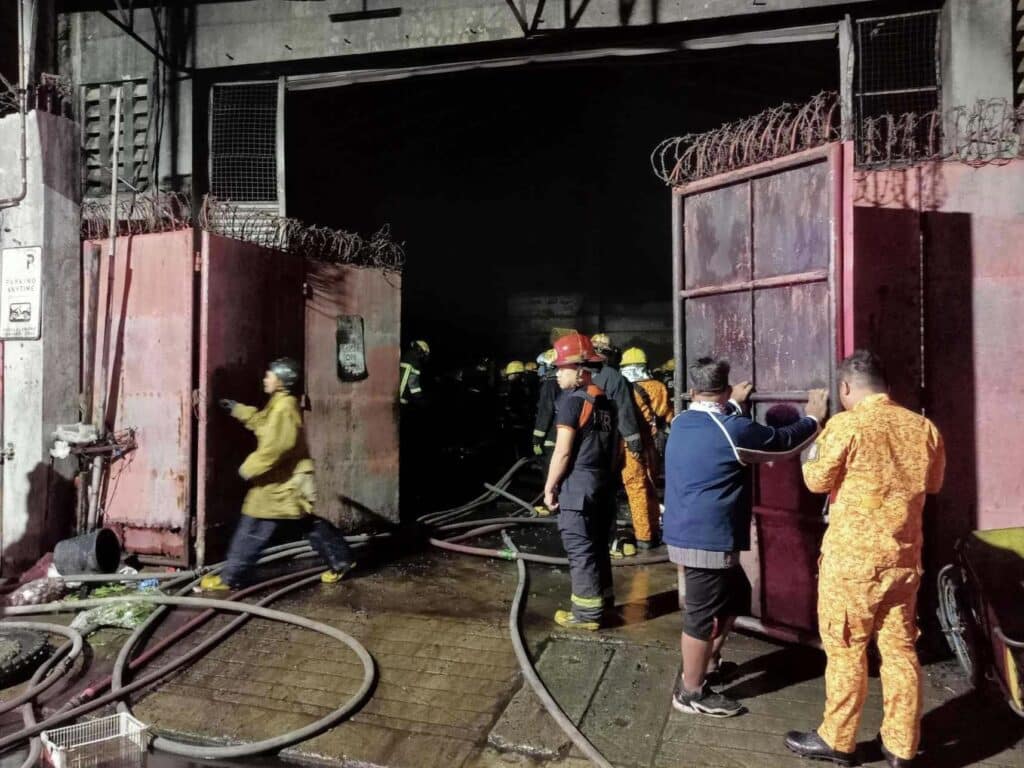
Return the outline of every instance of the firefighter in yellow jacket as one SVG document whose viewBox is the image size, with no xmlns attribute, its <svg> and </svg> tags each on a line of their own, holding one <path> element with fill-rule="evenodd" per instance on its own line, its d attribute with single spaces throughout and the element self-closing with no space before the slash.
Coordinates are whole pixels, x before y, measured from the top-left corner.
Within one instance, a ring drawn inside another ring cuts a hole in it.
<svg viewBox="0 0 1024 768">
<path fill-rule="evenodd" d="M 847 765 L 854 765 L 857 727 L 867 691 L 867 645 L 877 636 L 883 697 L 883 722 L 879 736 L 883 753 L 891 767 L 910 765 L 918 750 L 921 712 L 921 672 L 914 645 L 917 638 L 916 603 L 921 576 L 922 512 L 926 496 L 940 491 L 946 465 L 941 435 L 931 421 L 891 401 L 880 359 L 868 351 L 858 351 L 842 362 L 838 372 L 840 397 L 845 411 L 836 415 L 821 434 L 802 470 L 809 490 L 829 494 L 830 523 L 823 542 L 818 585 L 818 617 L 823 646 L 827 655 L 825 712 L 817 732 L 789 732 L 785 744 L 800 755 Z"/>
<path fill-rule="evenodd" d="M 640 423 L 641 442 L 645 460 L 641 461 L 626 450 L 622 477 L 628 500 L 638 549 L 648 550 L 660 545 L 660 507 L 654 483 L 653 470 L 663 463 L 664 441 L 673 411 L 666 386 L 652 377 L 647 367 L 647 358 L 644 349 L 634 347 L 624 350 L 621 361 L 621 374 L 631 383 Z"/>
<path fill-rule="evenodd" d="M 242 587 L 247 583 L 260 553 L 280 526 L 288 520 L 298 526 L 330 568 L 322 576 L 323 583 L 336 583 L 354 564 L 352 553 L 340 531 L 327 521 L 312 515 L 316 497 L 313 467 L 304 435 L 301 412 L 296 398 L 292 393 L 299 379 L 299 365 L 291 358 L 280 358 L 271 363 L 263 379 L 264 390 L 270 399 L 262 410 L 225 399 L 218 403 L 256 436 L 257 445 L 238 469 L 239 475 L 252 484 L 242 505 L 242 517 L 234 533 L 222 575 L 210 574 L 203 578 L 200 585 L 201 591 L 219 591 Z"/>
</svg>

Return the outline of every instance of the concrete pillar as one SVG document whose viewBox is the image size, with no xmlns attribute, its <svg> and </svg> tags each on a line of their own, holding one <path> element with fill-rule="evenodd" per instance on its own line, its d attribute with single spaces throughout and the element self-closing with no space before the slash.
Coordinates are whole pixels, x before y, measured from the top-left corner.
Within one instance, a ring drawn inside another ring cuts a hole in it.
<svg viewBox="0 0 1024 768">
<path fill-rule="evenodd" d="M 959 106 L 972 107 L 978 99 L 1004 98 L 1013 104 L 1013 3 L 1009 0 L 946 0 L 941 17 L 941 46 L 942 102 L 944 110 Z"/>
<path fill-rule="evenodd" d="M 41 337 L 36 340 L 3 341 L 2 446 L 13 446 L 13 455 L 2 464 L 2 500 L 0 504 L 0 566 L 4 575 L 15 574 L 52 548 L 54 543 L 72 532 L 74 508 L 73 459 L 52 460 L 49 453 L 56 424 L 77 422 L 80 357 L 80 210 L 77 124 L 61 117 L 34 111 L 27 116 L 28 193 L 18 205 L 0 211 L 0 249 L 34 246 L 41 247 Z M 20 123 L 17 114 L 0 119 L 0 198 L 15 193 L 20 185 L 19 141 Z"/>
</svg>

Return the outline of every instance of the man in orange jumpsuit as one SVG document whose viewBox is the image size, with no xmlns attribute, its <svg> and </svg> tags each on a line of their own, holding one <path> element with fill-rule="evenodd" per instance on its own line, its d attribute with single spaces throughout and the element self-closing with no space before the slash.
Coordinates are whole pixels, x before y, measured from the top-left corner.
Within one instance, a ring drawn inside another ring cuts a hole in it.
<svg viewBox="0 0 1024 768">
<path fill-rule="evenodd" d="M 644 461 L 639 460 L 627 451 L 622 476 L 629 503 L 637 549 L 649 550 L 660 545 L 660 508 L 654 484 L 653 470 L 662 463 L 663 455 L 658 455 L 655 445 L 667 432 L 667 426 L 672 420 L 672 407 L 665 384 L 653 378 L 647 368 L 647 358 L 643 349 L 634 347 L 624 350 L 621 361 L 621 374 L 632 384 L 633 396 L 637 407 L 644 457 Z"/>
<path fill-rule="evenodd" d="M 914 644 L 919 634 L 916 623 L 916 600 L 921 577 L 922 513 L 926 495 L 941 490 L 945 465 L 944 446 L 938 429 L 927 419 L 891 401 L 880 359 L 872 353 L 861 349 L 842 362 L 838 372 L 839 394 L 845 410 L 835 416 L 820 435 L 802 471 L 810 491 L 830 494 L 830 523 L 823 542 L 819 570 L 818 615 L 823 647 L 827 654 L 826 701 L 823 721 L 816 732 L 789 732 L 786 747 L 800 755 L 853 766 L 858 724 L 867 689 L 867 645 L 877 636 L 883 697 L 883 722 L 879 736 L 883 753 L 891 767 L 910 765 L 918 750 L 921 712 L 921 672 Z"/>
</svg>

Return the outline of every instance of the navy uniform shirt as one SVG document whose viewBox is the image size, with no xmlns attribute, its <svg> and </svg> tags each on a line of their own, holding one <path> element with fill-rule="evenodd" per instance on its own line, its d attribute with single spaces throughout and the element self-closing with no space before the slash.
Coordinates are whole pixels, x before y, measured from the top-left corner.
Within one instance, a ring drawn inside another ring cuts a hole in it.
<svg viewBox="0 0 1024 768">
<path fill-rule="evenodd" d="M 575 433 L 567 472 L 562 481 L 559 496 L 559 505 L 567 509 L 584 510 L 589 502 L 602 501 L 612 487 L 613 471 L 619 438 L 613 407 L 601 389 L 592 384 L 563 394 L 558 403 L 556 418 L 556 427 L 573 429 Z"/>
</svg>

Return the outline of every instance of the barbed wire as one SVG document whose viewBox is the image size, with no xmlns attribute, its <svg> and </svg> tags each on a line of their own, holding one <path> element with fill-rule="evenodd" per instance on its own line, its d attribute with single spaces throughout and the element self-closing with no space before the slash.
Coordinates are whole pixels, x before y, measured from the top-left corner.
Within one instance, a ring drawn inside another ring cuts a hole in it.
<svg viewBox="0 0 1024 768">
<path fill-rule="evenodd" d="M 786 103 L 741 120 L 725 124 L 712 131 L 669 138 L 657 145 L 650 157 L 655 174 L 667 184 L 676 185 L 741 168 L 818 146 L 836 140 L 839 135 L 839 110 L 837 93 L 825 91 L 818 94 L 804 105 Z"/>
<path fill-rule="evenodd" d="M 404 247 L 392 239 L 389 225 L 385 225 L 369 238 L 343 230 L 305 224 L 296 219 L 277 215 L 268 211 L 238 206 L 208 194 L 199 213 L 199 224 L 207 231 L 242 240 L 265 247 L 294 253 L 324 262 L 374 268 L 389 272 L 401 272 L 405 259 Z"/>
<path fill-rule="evenodd" d="M 890 114 L 861 119 L 855 135 L 856 162 L 859 167 L 892 167 L 927 161 L 953 161 L 976 165 L 1006 162 L 1015 157 L 1024 157 L 1024 105 L 1016 108 L 1005 98 L 979 100 L 971 107 L 955 107 L 943 113 L 937 110 L 921 113 Z M 667 184 L 678 185 L 756 164 L 839 140 L 841 136 L 837 93 L 821 92 L 804 105 L 783 104 L 743 120 L 727 123 L 713 131 L 670 138 L 657 145 L 650 157 L 655 174 Z"/>
<path fill-rule="evenodd" d="M 180 230 L 193 226 L 190 197 L 184 193 L 160 192 L 123 196 L 118 199 L 116 221 L 118 236 L 137 235 Z M 81 205 L 81 238 L 87 240 L 109 238 L 110 216 L 110 201 L 90 198 Z"/>
<path fill-rule="evenodd" d="M 401 272 L 405 258 L 404 247 L 392 239 L 388 224 L 369 237 L 338 229 L 307 225 L 296 219 L 279 216 L 268 211 L 233 204 L 210 195 L 205 196 L 196 220 L 189 196 L 183 193 L 160 192 L 155 194 L 143 193 L 118 199 L 117 236 L 136 235 L 179 230 L 198 225 L 212 233 L 326 262 L 374 268 L 389 272 Z M 110 203 L 97 198 L 84 201 L 81 210 L 81 238 L 89 240 L 109 237 Z"/>
</svg>

